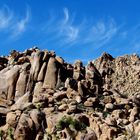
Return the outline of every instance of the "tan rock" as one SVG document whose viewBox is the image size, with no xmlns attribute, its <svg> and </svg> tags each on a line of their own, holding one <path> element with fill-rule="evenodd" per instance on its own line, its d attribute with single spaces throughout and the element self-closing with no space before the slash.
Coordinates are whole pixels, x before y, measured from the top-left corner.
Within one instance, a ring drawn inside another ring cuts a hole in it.
<svg viewBox="0 0 140 140">
<path fill-rule="evenodd" d="M 57 123 L 62 117 L 64 114 L 63 113 L 59 113 L 57 114 L 52 114 L 48 116 L 47 114 L 46 116 L 47 128 L 47 132 L 52 133 L 54 130 Z"/>
<path fill-rule="evenodd" d="M 30 116 L 33 121 L 35 125 L 36 131 L 37 133 L 40 129 L 40 132 L 43 128 L 42 129 L 42 124 L 44 124 L 45 124 L 44 120 L 45 120 L 44 116 L 45 117 L 43 113 L 37 109 L 34 109 L 30 111 Z M 45 126 L 44 125 L 44 127 L 45 127 Z M 43 122 L 44 122 L 44 123 L 43 123 Z"/>
<path fill-rule="evenodd" d="M 15 111 L 17 112 L 11 112 L 7 113 L 6 118 L 6 123 L 10 126 L 8 127 L 12 127 L 15 128 L 17 124 L 20 117 L 21 113 L 20 111 Z"/>
<path fill-rule="evenodd" d="M 44 108 L 43 111 L 47 116 L 54 112 L 54 107 L 46 107 L 48 108 Z"/>
<path fill-rule="evenodd" d="M 110 96 L 105 96 L 103 100 L 105 104 L 110 103 L 114 102 L 113 101 L 112 97 Z"/>
<path fill-rule="evenodd" d="M 67 104 L 63 104 L 61 105 L 57 108 L 61 111 L 65 111 L 68 107 L 68 105 Z"/>
<path fill-rule="evenodd" d="M 34 81 L 37 81 L 37 79 L 41 66 L 42 58 L 44 53 L 42 51 L 36 50 L 38 51 L 34 51 L 32 54 L 31 59 L 31 68 L 30 75 L 32 75 Z"/>
<path fill-rule="evenodd" d="M 7 99 L 9 100 L 13 100 L 15 95 L 15 90 L 16 84 L 19 74 L 20 67 L 18 66 L 14 66 L 14 67 L 5 73 L 6 77 L 7 84 L 8 86 L 8 90 L 7 88 L 8 92 Z"/>
<path fill-rule="evenodd" d="M 19 98 L 25 94 L 26 90 L 27 79 L 28 77 L 27 78 L 27 73 L 24 69 L 20 74 L 18 80 L 17 79 L 16 90 L 15 97 L 15 101 L 19 99 Z"/>
<path fill-rule="evenodd" d="M 22 97 L 17 100 L 15 104 L 12 105 L 10 109 L 13 110 L 24 110 L 28 108 L 29 109 L 30 107 L 30 109 L 34 107 L 32 103 L 30 101 L 29 103 L 31 96 L 32 95 L 28 92 L 26 93 L 25 93 Z"/>
<path fill-rule="evenodd" d="M 14 134 L 14 139 L 16 140 L 20 140 L 18 139 L 23 140 L 28 140 L 26 139 L 34 140 L 36 136 L 34 133 L 33 129 L 34 125 L 34 124 L 32 120 L 28 114 L 25 114 L 23 113 L 20 118 Z"/>
<path fill-rule="evenodd" d="M 56 56 L 55 58 L 59 63 L 63 65 L 64 63 L 64 61 L 62 57 Z"/>
<path fill-rule="evenodd" d="M 117 124 L 116 119 L 112 117 L 106 117 L 105 122 L 107 124 L 111 126 L 116 126 Z"/>
<path fill-rule="evenodd" d="M 81 103 L 82 101 L 81 96 L 76 96 L 75 99 L 77 102 L 77 103 Z"/>
<path fill-rule="evenodd" d="M 66 97 L 66 92 L 64 91 L 60 91 L 55 93 L 53 94 L 55 95 L 53 95 L 56 100 L 61 100 Z"/>
<path fill-rule="evenodd" d="M 67 114 L 69 114 L 76 113 L 77 109 L 77 106 L 75 105 L 70 105 L 67 107 L 70 107 L 66 110 Z"/>
<path fill-rule="evenodd" d="M 0 114 L 5 114 L 5 115 L 11 110 L 8 108 L 0 107 Z"/>
<path fill-rule="evenodd" d="M 43 132 L 39 132 L 36 136 L 35 140 L 43 140 L 44 134 L 43 136 Z"/>
<path fill-rule="evenodd" d="M 3 107 L 7 107 L 11 105 L 12 105 L 13 102 L 8 100 L 6 100 L 2 98 L 0 98 L 0 106 Z"/>
<path fill-rule="evenodd" d="M 131 111 L 129 119 L 130 122 L 133 122 L 134 121 L 136 116 L 138 113 L 138 108 L 136 107 L 134 107 Z"/>
<path fill-rule="evenodd" d="M 45 73 L 47 69 L 47 62 L 44 62 L 38 75 L 37 81 L 43 81 L 45 76 Z"/>
<path fill-rule="evenodd" d="M 109 110 L 113 110 L 114 106 L 112 103 L 107 103 L 105 106 L 105 108 Z"/>
<path fill-rule="evenodd" d="M 96 135 L 99 140 L 100 135 L 101 135 L 100 122 L 96 121 L 94 118 L 90 117 L 89 118 L 90 124 L 90 128 L 93 129 L 96 134 Z"/>
<path fill-rule="evenodd" d="M 93 133 L 89 133 L 82 136 L 81 136 L 80 140 L 97 140 L 97 137 L 94 131 Z"/>
<path fill-rule="evenodd" d="M 87 101 L 84 102 L 84 106 L 88 107 L 92 107 L 93 106 L 93 102 L 87 100 Z"/>
<path fill-rule="evenodd" d="M 48 64 L 47 69 L 45 76 L 43 87 L 51 88 L 54 89 L 57 83 L 57 75 L 58 71 L 57 62 L 55 58 L 54 57 L 50 57 Z"/>
</svg>

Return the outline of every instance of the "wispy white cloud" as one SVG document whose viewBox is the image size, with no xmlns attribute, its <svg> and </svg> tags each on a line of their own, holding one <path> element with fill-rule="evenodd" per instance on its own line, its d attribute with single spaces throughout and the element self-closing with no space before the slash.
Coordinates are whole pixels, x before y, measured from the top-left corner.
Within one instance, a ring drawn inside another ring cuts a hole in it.
<svg viewBox="0 0 140 140">
<path fill-rule="evenodd" d="M 64 18 L 64 23 L 67 23 L 69 19 L 69 12 L 67 8 L 65 8 L 63 9 L 65 17 Z"/>
<path fill-rule="evenodd" d="M 118 39 L 123 45 L 124 46 L 122 50 L 121 48 L 121 51 L 126 52 L 130 54 L 131 53 L 138 53 L 139 55 L 140 51 L 140 24 L 138 23 L 134 25 L 128 28 L 127 29 L 124 25 L 124 29 L 121 33 L 121 38 Z"/>
<path fill-rule="evenodd" d="M 13 10 L 12 10 L 6 5 L 5 5 L 1 8 L 0 9 L 0 32 L 3 33 L 4 31 L 8 34 L 9 38 L 15 39 L 15 38 L 20 37 L 18 36 L 25 32 L 26 28 L 30 18 L 30 12 L 29 8 L 27 8 L 25 17 L 20 17 L 15 14 Z"/>
<path fill-rule="evenodd" d="M 9 26 L 11 21 L 13 17 L 13 13 L 5 4 L 0 10 L 0 29 L 4 29 L 8 27 Z"/>
<path fill-rule="evenodd" d="M 26 29 L 28 23 L 30 19 L 30 10 L 27 9 L 26 14 L 26 16 L 21 19 L 22 20 L 16 21 L 15 25 L 13 25 L 12 30 L 12 37 L 16 37 L 22 34 Z"/>
<path fill-rule="evenodd" d="M 104 45 L 110 41 L 117 33 L 119 29 L 119 27 L 118 27 L 113 19 L 109 19 L 109 21 L 107 22 L 102 21 L 98 21 L 97 23 L 92 25 L 88 31 L 87 29 L 87 35 L 84 40 L 84 43 L 90 44 L 94 45 L 99 48 L 100 47 Z"/>
<path fill-rule="evenodd" d="M 68 45 L 66 46 L 71 46 L 76 44 L 80 45 L 84 44 L 90 45 L 88 44 L 94 45 L 98 45 L 96 46 L 100 47 L 104 45 L 110 41 L 117 33 L 119 29 L 119 27 L 118 27 L 113 19 L 110 19 L 106 22 L 102 20 L 103 21 L 99 21 L 95 22 L 91 21 L 89 23 L 88 19 L 83 19 L 81 22 L 77 23 L 75 22 L 77 22 L 74 16 L 73 17 L 73 13 L 70 13 L 68 9 L 64 7 L 63 12 L 64 15 L 62 19 L 55 17 L 55 15 L 53 15 L 53 22 L 51 19 L 51 23 L 48 22 L 45 30 L 47 35 L 52 39 L 49 40 L 54 41 L 54 40 L 60 43 L 58 44 L 61 46 Z"/>
<path fill-rule="evenodd" d="M 64 42 L 65 43 L 72 43 L 78 38 L 79 34 L 79 28 L 77 27 L 73 24 L 73 19 L 74 21 L 73 16 L 70 20 L 69 12 L 67 8 L 65 8 L 63 9 L 64 15 L 64 19 L 61 20 L 59 24 L 60 26 L 57 28 L 60 36 L 63 37 L 63 41 L 60 43 Z"/>
</svg>

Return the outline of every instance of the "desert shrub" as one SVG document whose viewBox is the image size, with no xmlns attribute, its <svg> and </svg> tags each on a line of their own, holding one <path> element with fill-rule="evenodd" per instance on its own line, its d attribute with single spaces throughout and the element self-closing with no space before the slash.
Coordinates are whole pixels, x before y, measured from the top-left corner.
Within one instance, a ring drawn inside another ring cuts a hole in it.
<svg viewBox="0 0 140 140">
<path fill-rule="evenodd" d="M 75 119 L 70 116 L 63 116 L 60 121 L 56 124 L 56 127 L 57 131 L 63 130 L 63 129 L 72 127 L 74 129 L 78 131 L 81 131 L 86 129 L 86 125 L 85 124 L 80 122 L 76 119 Z"/>
<path fill-rule="evenodd" d="M 8 140 L 14 140 L 13 135 L 14 131 L 13 128 L 10 127 L 7 131 L 7 136 Z"/>
</svg>

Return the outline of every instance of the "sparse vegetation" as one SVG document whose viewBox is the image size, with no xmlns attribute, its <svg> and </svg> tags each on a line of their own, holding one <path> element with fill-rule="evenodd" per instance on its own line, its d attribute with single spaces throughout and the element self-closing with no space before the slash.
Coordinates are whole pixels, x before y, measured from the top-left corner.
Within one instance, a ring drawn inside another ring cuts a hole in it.
<svg viewBox="0 0 140 140">
<path fill-rule="evenodd" d="M 59 122 L 57 123 L 56 127 L 57 131 L 63 130 L 65 128 L 72 128 L 78 131 L 81 131 L 86 129 L 86 125 L 83 123 L 82 123 L 75 119 L 70 116 L 63 116 Z"/>
<path fill-rule="evenodd" d="M 7 133 L 7 139 L 10 140 L 14 140 L 13 135 L 14 137 L 14 132 L 13 128 L 9 127 L 11 128 L 8 128 Z"/>
</svg>

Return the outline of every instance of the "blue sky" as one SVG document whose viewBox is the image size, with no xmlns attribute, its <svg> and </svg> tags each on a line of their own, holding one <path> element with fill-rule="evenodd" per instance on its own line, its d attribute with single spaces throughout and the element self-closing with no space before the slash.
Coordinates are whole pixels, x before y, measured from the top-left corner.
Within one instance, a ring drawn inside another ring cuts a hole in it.
<svg viewBox="0 0 140 140">
<path fill-rule="evenodd" d="M 35 45 L 42 49 L 55 50 L 57 55 L 61 56 L 67 61 L 72 62 L 76 59 L 80 59 L 85 62 L 96 58 L 100 56 L 103 52 L 107 52 L 111 54 L 115 57 L 120 55 L 136 53 L 140 54 L 140 0 L 0 0 L 0 55 L 4 55 L 8 54 L 11 49 L 22 51 Z"/>
</svg>

